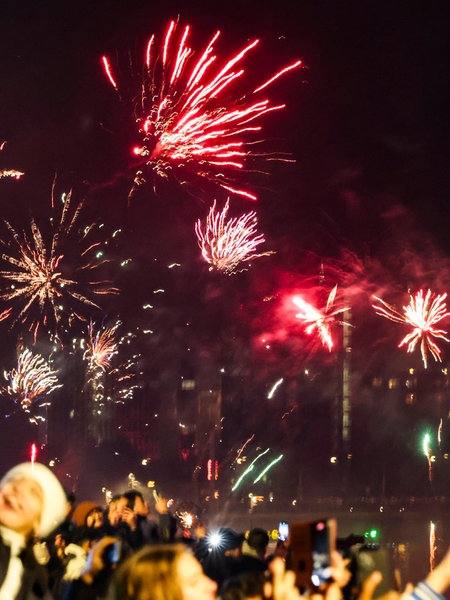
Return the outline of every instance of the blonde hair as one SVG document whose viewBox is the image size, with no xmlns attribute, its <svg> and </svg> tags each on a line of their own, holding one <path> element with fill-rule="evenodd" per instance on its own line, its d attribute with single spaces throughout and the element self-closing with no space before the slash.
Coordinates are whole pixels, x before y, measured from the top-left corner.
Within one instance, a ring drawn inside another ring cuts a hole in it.
<svg viewBox="0 0 450 600">
<path fill-rule="evenodd" d="M 181 588 L 178 577 L 177 566 L 178 559 L 188 550 L 181 544 L 150 545 L 141 549 L 126 560 L 115 573 L 110 593 L 109 600 L 183 600 Z"/>
</svg>

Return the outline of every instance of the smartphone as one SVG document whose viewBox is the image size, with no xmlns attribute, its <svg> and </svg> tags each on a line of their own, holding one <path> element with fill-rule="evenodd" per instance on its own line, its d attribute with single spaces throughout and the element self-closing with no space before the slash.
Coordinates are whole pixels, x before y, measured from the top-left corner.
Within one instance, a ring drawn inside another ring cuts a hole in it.
<svg viewBox="0 0 450 600">
<path fill-rule="evenodd" d="M 278 530 L 278 540 L 282 541 L 286 541 L 289 535 L 289 526 L 287 522 L 282 521 L 279 523 Z"/>
<path fill-rule="evenodd" d="M 297 586 L 302 590 L 307 590 L 313 587 L 318 587 L 330 579 L 331 555 L 336 548 L 337 524 L 335 519 L 323 519 L 315 521 L 290 524 L 290 544 L 288 560 L 289 568 L 295 572 Z"/>
</svg>

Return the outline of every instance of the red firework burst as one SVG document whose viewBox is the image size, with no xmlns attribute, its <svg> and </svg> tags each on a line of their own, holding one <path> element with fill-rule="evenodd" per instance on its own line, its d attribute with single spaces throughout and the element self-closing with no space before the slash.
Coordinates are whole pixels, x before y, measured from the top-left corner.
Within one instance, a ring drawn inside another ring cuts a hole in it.
<svg viewBox="0 0 450 600">
<path fill-rule="evenodd" d="M 260 119 L 268 113 L 282 109 L 285 105 L 275 105 L 260 94 L 283 74 L 301 67 L 302 62 L 298 60 L 280 70 L 254 89 L 246 93 L 239 92 L 235 98 L 231 97 L 231 88 L 245 73 L 242 63 L 246 55 L 258 45 L 259 40 L 255 39 L 225 62 L 220 61 L 215 53 L 214 46 L 221 32 L 216 32 L 198 59 L 194 58 L 194 51 L 187 45 L 191 27 L 185 26 L 177 36 L 177 23 L 171 21 L 159 50 L 153 35 L 149 40 L 144 55 L 144 74 L 140 87 L 139 99 L 136 103 L 135 116 L 143 143 L 133 151 L 150 170 L 163 177 L 173 176 L 184 183 L 194 174 L 197 180 L 207 180 L 219 186 L 228 192 L 252 200 L 258 199 L 254 193 L 235 185 L 233 174 L 244 168 L 248 159 L 257 155 L 249 146 L 247 139 L 261 132 Z M 119 92 L 119 87 L 108 59 L 105 55 L 102 59 L 106 74 L 112 86 Z M 135 184 L 142 183 L 144 173 L 140 171 L 136 175 Z M 270 154 L 266 158 L 282 160 L 290 160 L 280 155 Z"/>
<path fill-rule="evenodd" d="M 331 334 L 331 325 L 336 321 L 335 316 L 346 311 L 347 307 L 333 309 L 334 302 L 337 290 L 337 285 L 335 285 L 328 296 L 326 306 L 322 311 L 311 304 L 307 302 L 300 296 L 296 296 L 291 300 L 301 311 L 295 316 L 306 324 L 305 333 L 310 335 L 316 331 L 324 347 L 325 345 L 331 353 L 334 343 Z"/>
<path fill-rule="evenodd" d="M 399 342 L 398 348 L 407 345 L 407 352 L 414 352 L 419 342 L 423 362 L 426 369 L 428 364 L 428 352 L 432 355 L 435 361 L 441 361 L 441 351 L 433 338 L 450 341 L 446 336 L 448 331 L 436 328 L 436 325 L 450 314 L 446 309 L 446 293 L 438 295 L 433 294 L 429 289 L 424 297 L 424 292 L 421 288 L 414 296 L 410 294 L 410 302 L 407 306 L 403 306 L 403 313 L 401 313 L 382 299 L 375 296 L 374 297 L 381 305 L 372 305 L 376 313 L 387 318 L 392 321 L 408 325 L 414 328 Z"/>
</svg>

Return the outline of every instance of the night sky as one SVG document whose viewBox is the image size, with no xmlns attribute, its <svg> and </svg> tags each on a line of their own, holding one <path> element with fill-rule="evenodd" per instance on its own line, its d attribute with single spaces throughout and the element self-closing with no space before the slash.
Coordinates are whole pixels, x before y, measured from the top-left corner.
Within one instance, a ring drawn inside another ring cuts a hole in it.
<svg viewBox="0 0 450 600">
<path fill-rule="evenodd" d="M 123 292 L 105 301 L 100 312 L 86 315 L 97 320 L 120 317 L 128 326 L 147 319 L 139 312 L 157 287 L 168 286 L 167 296 L 146 326 L 164 331 L 155 343 L 143 347 L 152 354 L 146 365 L 154 377 L 160 365 L 171 364 L 177 373 L 187 374 L 193 366 L 182 353 L 189 345 L 199 362 L 205 351 L 215 366 L 227 360 L 242 381 L 259 381 L 260 393 L 281 376 L 295 377 L 309 360 L 328 369 L 335 359 L 296 330 L 283 327 L 280 309 L 283 290 L 317 289 L 322 282 L 329 291 L 335 283 L 346 289 L 354 305 L 355 344 L 367 352 L 359 360 L 358 382 L 384 362 L 395 366 L 405 353 L 396 348 L 402 331 L 372 313 L 370 295 L 376 294 L 395 304 L 406 303 L 408 291 L 428 286 L 439 294 L 450 290 L 450 246 L 448 235 L 450 181 L 449 114 L 449 21 L 445 3 L 390 1 L 245 1 L 224 3 L 124 1 L 15 1 L 3 5 L 0 24 L 0 140 L 8 142 L 0 155 L 0 168 L 14 168 L 26 172 L 20 181 L 0 179 L 1 214 L 19 229 L 26 228 L 31 216 L 48 219 L 52 183 L 56 174 L 58 191 L 71 189 L 78 199 L 84 198 L 87 217 L 104 221 L 107 231 L 124 228 L 114 249 L 117 258 L 132 258 L 128 271 L 116 273 L 111 265 L 108 275 Z M 216 52 L 226 57 L 257 36 L 262 43 L 249 61 L 249 80 L 261 81 L 283 65 L 301 57 L 305 68 L 281 79 L 269 92 L 274 101 L 287 103 L 285 109 L 264 119 L 264 134 L 268 147 L 291 154 L 296 164 L 269 163 L 266 174 L 239 173 L 238 183 L 251 186 L 260 196 L 257 205 L 234 198 L 234 211 L 257 210 L 260 227 L 274 256 L 258 259 L 249 271 L 229 277 L 209 272 L 199 253 L 193 230 L 194 220 L 205 217 L 213 199 L 225 200 L 223 189 L 187 190 L 173 182 L 151 177 L 128 199 L 134 173 L 130 149 L 139 141 L 129 105 L 108 85 L 99 60 L 104 53 L 123 69 L 140 57 L 147 38 L 154 32 L 160 40 L 170 19 L 179 17 L 181 23 L 192 25 L 191 47 L 201 49 L 218 28 L 223 32 Z M 4 362 L 12 361 L 19 329 L 9 330 L 6 320 L 2 326 Z M 258 341 L 267 333 L 278 347 L 272 359 L 258 355 Z M 236 393 L 236 382 L 231 386 L 237 402 L 248 403 L 252 392 Z M 182 265 L 175 276 L 165 267 L 174 261 Z M 241 437 L 253 432 L 251 423 Z M 445 361 L 450 355 L 443 342 Z M 422 366 L 418 355 L 413 365 Z"/>
<path fill-rule="evenodd" d="M 55 173 L 73 186 L 85 181 L 97 184 L 111 179 L 126 162 L 134 133 L 126 121 L 127 107 L 121 105 L 105 81 L 100 64 L 101 55 L 137 56 L 151 32 L 161 37 L 170 18 L 180 17 L 180 22 L 192 25 L 192 44 L 201 47 L 217 28 L 221 29 L 223 55 L 243 46 L 247 40 L 258 36 L 263 40 L 253 67 L 261 78 L 272 72 L 274 68 L 300 56 L 306 69 L 286 78 L 273 88 L 273 96 L 288 103 L 286 111 L 266 120 L 267 133 L 275 138 L 277 147 L 293 153 L 298 165 L 283 173 L 281 180 L 263 181 L 268 193 L 262 195 L 262 204 L 268 205 L 270 219 L 276 219 L 270 208 L 271 203 L 280 208 L 282 229 L 288 212 L 289 219 L 311 212 L 315 220 L 323 210 L 331 220 L 337 219 L 341 235 L 354 234 L 346 211 L 353 211 L 353 217 L 378 216 L 389 201 L 408 206 L 424 225 L 436 226 L 445 222 L 445 208 L 448 195 L 448 76 L 448 19 L 438 3 L 431 11 L 425 3 L 395 2 L 302 2 L 292 3 L 258 2 L 221 3 L 212 10 L 201 3 L 97 2 L 93 3 L 21 2 L 5 5 L 1 25 L 1 137 L 9 142 L 1 160 L 27 172 L 28 181 L 50 181 Z M 10 186 L 3 185 L 2 200 L 7 207 Z M 28 199 L 26 204 L 43 203 L 33 187 L 35 200 Z"/>
</svg>

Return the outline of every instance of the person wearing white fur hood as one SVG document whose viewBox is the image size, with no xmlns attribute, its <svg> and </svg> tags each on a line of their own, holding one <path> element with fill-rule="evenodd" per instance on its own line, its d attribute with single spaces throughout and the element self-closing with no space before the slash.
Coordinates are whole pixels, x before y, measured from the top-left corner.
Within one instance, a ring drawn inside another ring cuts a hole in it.
<svg viewBox="0 0 450 600">
<path fill-rule="evenodd" d="M 52 471 L 43 464 L 27 462 L 17 465 L 8 471 L 0 481 L 0 600 L 34 600 L 39 599 L 52 600 L 47 584 L 47 574 L 45 568 L 38 563 L 33 552 L 33 544 L 36 538 L 46 538 L 63 520 L 67 511 L 67 499 L 64 489 Z"/>
</svg>

